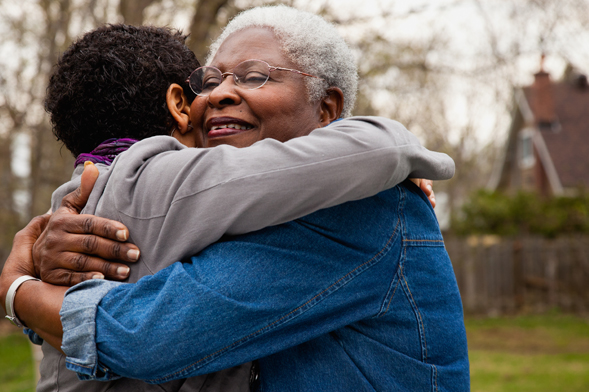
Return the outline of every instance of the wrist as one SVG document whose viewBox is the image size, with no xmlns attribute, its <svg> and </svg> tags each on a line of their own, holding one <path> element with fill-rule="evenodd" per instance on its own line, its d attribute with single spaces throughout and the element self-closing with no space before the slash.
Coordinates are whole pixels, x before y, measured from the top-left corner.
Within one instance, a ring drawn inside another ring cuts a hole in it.
<svg viewBox="0 0 589 392">
<path fill-rule="evenodd" d="M 8 274 L 4 272 L 0 276 L 0 304 L 6 313 L 6 297 L 9 289 L 13 282 L 19 278 L 22 274 Z"/>
<path fill-rule="evenodd" d="M 12 284 L 18 279 L 23 276 L 30 276 L 37 277 L 33 270 L 28 269 L 19 264 L 14 262 L 15 258 L 14 259 L 11 254 L 7 260 L 0 276 L 0 303 L 3 309 L 6 311 L 6 297 L 9 289 Z"/>
<path fill-rule="evenodd" d="M 14 325 L 18 327 L 25 327 L 24 323 L 18 318 L 15 309 L 15 301 L 16 295 L 21 286 L 28 281 L 34 280 L 35 281 L 39 281 L 39 279 L 35 277 L 27 275 L 24 275 L 14 280 L 8 289 L 6 294 L 5 299 L 6 318 Z"/>
</svg>

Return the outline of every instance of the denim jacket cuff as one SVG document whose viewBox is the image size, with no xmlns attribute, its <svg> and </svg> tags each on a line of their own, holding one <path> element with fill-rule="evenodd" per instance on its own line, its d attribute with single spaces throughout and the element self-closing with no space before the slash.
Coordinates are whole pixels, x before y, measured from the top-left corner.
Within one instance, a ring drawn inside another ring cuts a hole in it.
<svg viewBox="0 0 589 392">
<path fill-rule="evenodd" d="M 96 344 L 95 327 L 97 307 L 104 296 L 112 289 L 123 283 L 99 279 L 94 279 L 79 284 L 69 289 L 66 293 L 60 313 L 63 328 L 62 349 L 66 355 L 66 368 L 78 373 L 78 378 L 82 380 L 91 380 L 106 381 L 116 379 L 120 377 L 98 363 Z"/>
<path fill-rule="evenodd" d="M 43 343 L 43 339 L 36 333 L 32 330 L 28 328 L 24 328 L 22 332 L 26 335 L 28 335 L 30 342 L 36 345 L 42 345 Z"/>
</svg>

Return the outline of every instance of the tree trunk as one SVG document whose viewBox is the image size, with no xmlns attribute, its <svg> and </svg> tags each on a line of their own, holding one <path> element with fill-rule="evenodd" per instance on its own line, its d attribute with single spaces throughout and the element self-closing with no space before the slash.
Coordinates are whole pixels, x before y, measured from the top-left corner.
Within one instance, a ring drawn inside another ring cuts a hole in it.
<svg viewBox="0 0 589 392">
<path fill-rule="evenodd" d="M 125 24 L 137 26 L 142 25 L 144 20 L 144 10 L 152 4 L 161 1 L 159 0 L 120 0 L 119 7 L 119 12 L 123 18 Z"/>
<path fill-rule="evenodd" d="M 217 19 L 220 10 L 225 7 L 229 7 L 233 5 L 233 0 L 200 0 L 196 6 L 194 15 L 191 22 L 190 31 L 190 35 L 188 45 L 202 64 L 204 62 L 209 46 L 218 33 L 220 28 Z"/>
</svg>

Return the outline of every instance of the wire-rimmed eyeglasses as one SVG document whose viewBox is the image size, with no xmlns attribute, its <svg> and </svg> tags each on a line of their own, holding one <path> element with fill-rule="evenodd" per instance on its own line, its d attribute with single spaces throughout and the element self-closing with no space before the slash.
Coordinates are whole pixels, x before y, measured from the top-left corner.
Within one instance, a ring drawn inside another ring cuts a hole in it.
<svg viewBox="0 0 589 392">
<path fill-rule="evenodd" d="M 251 59 L 242 62 L 235 66 L 231 72 L 222 73 L 218 68 L 210 66 L 203 66 L 193 71 L 186 81 L 195 94 L 201 96 L 208 96 L 217 87 L 222 83 L 225 77 L 232 75 L 236 85 L 243 88 L 251 90 L 257 89 L 263 86 L 268 80 L 271 72 L 277 70 L 294 72 L 305 76 L 323 79 L 316 76 L 302 72 L 297 70 L 280 67 L 272 66 L 262 60 Z"/>
</svg>

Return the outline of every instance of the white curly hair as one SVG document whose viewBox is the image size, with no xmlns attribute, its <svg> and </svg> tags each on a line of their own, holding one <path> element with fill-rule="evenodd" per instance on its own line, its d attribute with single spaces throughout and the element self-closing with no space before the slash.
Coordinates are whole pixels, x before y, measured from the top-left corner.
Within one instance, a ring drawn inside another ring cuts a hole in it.
<svg viewBox="0 0 589 392">
<path fill-rule="evenodd" d="M 282 5 L 252 8 L 239 14 L 230 21 L 221 34 L 210 47 L 206 62 L 210 64 L 221 45 L 232 34 L 240 30 L 250 27 L 260 27 L 272 29 L 280 43 L 285 54 L 302 71 L 322 78 L 323 80 L 312 78 L 305 78 L 310 101 L 315 102 L 324 97 L 329 87 L 337 87 L 342 90 L 344 97 L 344 103 L 342 117 L 349 117 L 355 102 L 358 82 L 357 68 L 353 54 L 341 35 L 337 31 L 334 25 L 317 15 Z"/>
</svg>

